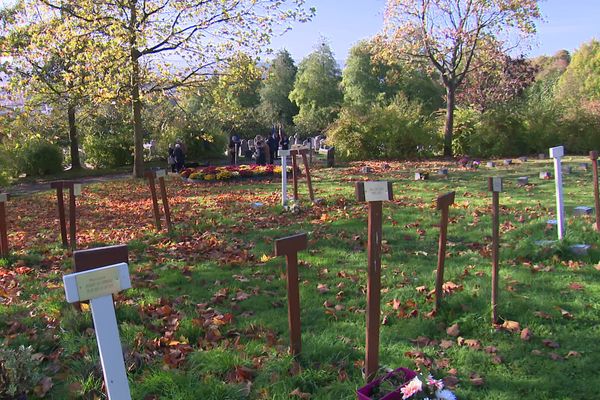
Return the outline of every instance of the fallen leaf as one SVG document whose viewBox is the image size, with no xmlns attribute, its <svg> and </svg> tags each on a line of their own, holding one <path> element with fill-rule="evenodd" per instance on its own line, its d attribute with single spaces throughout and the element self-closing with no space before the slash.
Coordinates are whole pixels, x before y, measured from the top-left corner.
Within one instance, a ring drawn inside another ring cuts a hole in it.
<svg viewBox="0 0 600 400">
<path fill-rule="evenodd" d="M 556 342 L 549 339 L 545 339 L 541 341 L 544 345 L 545 346 L 551 348 L 558 348 L 560 347 L 559 343 Z"/>
<path fill-rule="evenodd" d="M 297 387 L 296 389 L 289 393 L 289 397 L 297 397 L 303 399 L 310 399 L 311 395 L 309 393 L 305 393 L 301 392 Z"/>
<path fill-rule="evenodd" d="M 532 335 L 531 331 L 529 328 L 525 328 L 521 331 L 520 338 L 524 341 L 529 341 Z"/>
<path fill-rule="evenodd" d="M 439 347 L 440 345 L 440 349 L 441 348 L 445 350 L 452 347 L 454 344 L 454 342 L 450 340 L 446 340 L 445 339 L 441 340 Z"/>
<path fill-rule="evenodd" d="M 569 351 L 566 356 L 566 358 L 577 357 L 581 357 L 581 353 L 580 353 L 576 351 Z"/>
<path fill-rule="evenodd" d="M 317 289 L 321 295 L 322 294 L 327 293 L 329 290 L 328 286 L 325 284 L 321 284 L 320 282 L 317 286 Z"/>
<path fill-rule="evenodd" d="M 502 328 L 510 332 L 517 333 L 521 332 L 520 331 L 520 326 L 519 322 L 515 321 L 507 320 L 502 324 Z"/>
<path fill-rule="evenodd" d="M 449 327 L 446 329 L 446 333 L 450 336 L 457 337 L 460 333 L 459 325 L 457 324 L 453 324 L 453 325 Z"/>
<path fill-rule="evenodd" d="M 484 379 L 478 374 L 476 373 L 471 373 L 470 377 L 469 379 L 472 385 L 477 386 L 483 386 L 485 383 Z"/>
</svg>

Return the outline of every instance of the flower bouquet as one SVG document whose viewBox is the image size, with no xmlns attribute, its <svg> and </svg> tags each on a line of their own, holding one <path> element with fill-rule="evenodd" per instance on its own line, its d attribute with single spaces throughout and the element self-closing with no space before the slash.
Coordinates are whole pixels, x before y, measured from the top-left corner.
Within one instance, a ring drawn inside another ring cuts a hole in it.
<svg viewBox="0 0 600 400">
<path fill-rule="evenodd" d="M 357 390 L 358 400 L 456 400 L 454 393 L 444 387 L 442 380 L 435 379 L 429 374 L 418 374 L 414 371 L 404 368 L 399 368 Z"/>
</svg>

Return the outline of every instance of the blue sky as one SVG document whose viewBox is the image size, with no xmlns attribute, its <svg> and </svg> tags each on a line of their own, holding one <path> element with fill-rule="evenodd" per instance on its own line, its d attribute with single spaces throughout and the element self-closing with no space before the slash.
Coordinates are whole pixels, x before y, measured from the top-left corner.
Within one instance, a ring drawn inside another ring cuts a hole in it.
<svg viewBox="0 0 600 400">
<path fill-rule="evenodd" d="M 272 47 L 276 50 L 285 48 L 291 53 L 295 60 L 299 61 L 313 50 L 322 37 L 326 38 L 333 50 L 337 59 L 342 60 L 346 58 L 349 50 L 359 40 L 371 37 L 381 29 L 383 22 L 383 12 L 386 0 L 306 0 L 307 5 L 317 8 L 317 14 L 313 21 L 295 26 L 293 30 L 280 37 L 274 39 Z M 562 49 L 575 50 L 582 44 L 594 38 L 600 39 L 600 0 L 541 0 L 540 5 L 544 20 L 538 23 L 538 33 L 532 44 L 532 49 L 524 53 L 529 56 L 551 55 Z"/>
</svg>

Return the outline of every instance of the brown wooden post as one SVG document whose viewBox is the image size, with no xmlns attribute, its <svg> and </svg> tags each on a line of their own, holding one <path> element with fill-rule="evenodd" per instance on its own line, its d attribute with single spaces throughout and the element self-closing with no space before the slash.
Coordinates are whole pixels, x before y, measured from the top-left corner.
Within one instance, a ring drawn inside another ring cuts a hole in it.
<svg viewBox="0 0 600 400">
<path fill-rule="evenodd" d="M 6 209 L 5 205 L 9 198 L 9 195 L 5 193 L 0 193 L 0 257 L 7 257 L 9 253 L 8 237 L 8 233 L 6 215 Z"/>
<path fill-rule="evenodd" d="M 499 211 L 499 194 L 502 190 L 502 178 L 498 177 L 490 177 L 488 180 L 488 188 L 492 193 L 492 291 L 491 295 L 492 317 L 492 323 L 496 325 L 499 321 L 498 316 L 498 306 L 497 308 L 499 289 Z"/>
<path fill-rule="evenodd" d="M 435 292 L 435 311 L 437 311 L 441 305 L 442 289 L 444 278 L 444 266 L 446 254 L 448 216 L 449 206 L 454 203 L 455 196 L 455 192 L 450 192 L 437 198 L 437 209 L 441 210 L 440 231 L 438 251 L 438 259 Z"/>
<path fill-rule="evenodd" d="M 59 220 L 61 235 L 62 244 L 65 248 L 69 246 L 67 235 L 66 221 L 64 200 L 63 193 L 64 181 L 57 181 L 51 183 L 51 187 L 56 189 Z"/>
<path fill-rule="evenodd" d="M 290 351 L 292 355 L 296 356 L 301 353 L 301 333 L 300 310 L 298 262 L 297 255 L 298 252 L 307 248 L 307 235 L 303 233 L 275 240 L 275 256 L 286 255 L 287 273 L 288 312 L 288 316 L 290 339 Z"/>
<path fill-rule="evenodd" d="M 309 195 L 311 202 L 315 202 L 314 195 L 311 179 L 309 163 L 307 157 L 306 150 L 302 150 L 304 151 L 300 151 L 302 158 L 306 174 L 307 184 L 309 192 Z"/>
<path fill-rule="evenodd" d="M 393 199 L 392 186 L 390 182 L 356 182 L 356 196 L 358 201 L 368 201 L 368 266 L 366 332 L 365 367 L 365 378 L 368 383 L 376 377 L 379 366 L 379 348 L 381 281 L 381 252 L 382 230 L 382 201 Z"/>
<path fill-rule="evenodd" d="M 153 204 L 153 211 L 155 220 L 155 224 L 157 231 L 160 231 L 161 229 L 160 213 L 158 203 L 156 190 L 155 183 L 155 171 L 146 171 L 145 175 L 148 180 Z"/>
<path fill-rule="evenodd" d="M 81 272 L 103 267 L 120 263 L 128 263 L 128 249 L 127 245 L 115 245 L 113 246 L 109 246 L 97 248 L 75 251 L 73 252 L 74 266 L 74 272 Z M 73 303 L 76 309 L 81 310 L 81 302 Z"/>
<path fill-rule="evenodd" d="M 296 202 L 298 199 L 298 186 L 297 165 L 297 160 L 296 158 L 297 152 L 292 150 L 290 153 L 292 159 L 293 179 L 293 198 Z"/>
<path fill-rule="evenodd" d="M 599 193 L 598 170 L 598 151 L 590 151 L 590 158 L 592 161 L 593 172 L 594 186 L 595 210 L 596 216 L 596 220 L 595 229 L 600 232 L 600 197 Z"/>
<path fill-rule="evenodd" d="M 169 207 L 167 194 L 166 189 L 164 176 L 159 176 L 158 179 L 161 195 L 162 202 L 164 210 L 167 228 L 169 232 L 172 232 L 172 227 L 170 209 Z"/>
</svg>

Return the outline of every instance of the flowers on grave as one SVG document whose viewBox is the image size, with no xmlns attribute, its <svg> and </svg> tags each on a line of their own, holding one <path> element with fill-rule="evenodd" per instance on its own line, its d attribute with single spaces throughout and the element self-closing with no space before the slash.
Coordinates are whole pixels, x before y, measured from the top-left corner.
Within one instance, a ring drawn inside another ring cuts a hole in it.
<svg viewBox="0 0 600 400">
<path fill-rule="evenodd" d="M 404 368 L 399 368 L 357 390 L 359 400 L 458 400 L 453 392 L 444 388 L 444 384 L 442 380 L 435 379 L 430 373 L 417 373 L 411 370 Z"/>
<path fill-rule="evenodd" d="M 214 166 L 203 167 L 192 169 L 186 169 L 181 172 L 180 175 L 184 180 L 188 178 L 195 181 L 226 181 L 238 178 L 263 177 L 277 175 L 281 174 L 281 167 L 279 166 L 270 165 L 262 166 L 251 164 L 252 165 L 229 166 L 224 166 L 220 167 Z M 288 172 L 292 173 L 292 167 L 287 167 Z"/>
</svg>

